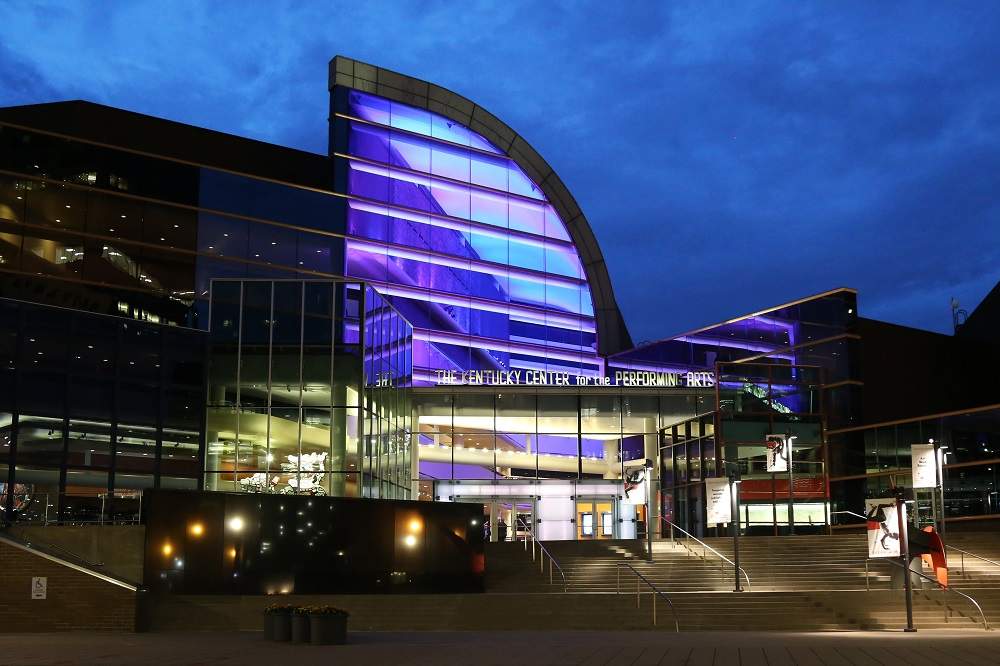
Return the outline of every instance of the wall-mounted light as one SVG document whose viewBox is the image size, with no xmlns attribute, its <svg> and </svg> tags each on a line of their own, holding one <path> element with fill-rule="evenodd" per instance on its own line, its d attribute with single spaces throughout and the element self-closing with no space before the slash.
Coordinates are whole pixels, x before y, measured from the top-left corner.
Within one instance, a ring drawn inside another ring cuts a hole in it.
<svg viewBox="0 0 1000 666">
<path fill-rule="evenodd" d="M 196 522 L 189 525 L 189 534 L 194 537 L 199 538 L 204 534 L 204 526 L 201 522 Z"/>
<path fill-rule="evenodd" d="M 234 516 L 228 521 L 228 525 L 230 529 L 236 532 L 242 531 L 244 524 L 242 517 L 238 516 Z"/>
<path fill-rule="evenodd" d="M 407 547 L 412 548 L 416 546 L 417 542 L 417 538 L 412 534 L 408 534 L 410 535 L 405 536 L 403 540 L 404 543 Z"/>
<path fill-rule="evenodd" d="M 168 542 L 162 546 L 161 551 L 165 557 L 170 557 L 173 552 L 173 546 Z"/>
</svg>

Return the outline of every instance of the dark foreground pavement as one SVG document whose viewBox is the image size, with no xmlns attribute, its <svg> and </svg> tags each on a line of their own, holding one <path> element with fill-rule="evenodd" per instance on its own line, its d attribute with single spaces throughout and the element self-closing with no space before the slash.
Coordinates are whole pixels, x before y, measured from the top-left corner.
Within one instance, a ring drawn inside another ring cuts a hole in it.
<svg viewBox="0 0 1000 666">
<path fill-rule="evenodd" d="M 753 633 L 697 632 L 677 634 L 662 632 L 361 632 L 350 634 L 349 645 L 328 647 L 268 643 L 259 632 L 208 633 L 94 634 L 79 633 L 0 635 L 0 664 L 23 666 L 65 664 L 158 666 L 183 664 L 297 666 L 344 664 L 382 665 L 429 664 L 529 666 L 539 664 L 617 665 L 682 664 L 714 666 L 777 666 L 793 664 L 825 666 L 858 665 L 884 666 L 938 664 L 961 666 L 1000 663 L 1000 633 L 966 631 L 924 631 L 914 634 L 892 632 L 792 633 Z"/>
</svg>

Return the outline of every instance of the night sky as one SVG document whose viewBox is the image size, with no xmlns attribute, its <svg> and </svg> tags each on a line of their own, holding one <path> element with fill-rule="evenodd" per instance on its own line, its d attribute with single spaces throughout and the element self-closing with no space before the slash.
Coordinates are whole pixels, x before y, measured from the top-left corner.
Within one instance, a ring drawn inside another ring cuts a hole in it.
<svg viewBox="0 0 1000 666">
<path fill-rule="evenodd" d="M 619 302 L 636 342 L 673 334 L 838 286 L 857 288 L 862 315 L 950 333 L 950 297 L 970 311 L 1000 278 L 1000 3 L 992 2 L 626 2 L 290 2 L 5 2 L 0 5 L 0 106 L 80 98 L 314 152 L 326 152 L 327 62 L 338 53 L 440 84 L 480 103 L 523 135 L 561 175 L 586 213 L 603 248 Z"/>
</svg>

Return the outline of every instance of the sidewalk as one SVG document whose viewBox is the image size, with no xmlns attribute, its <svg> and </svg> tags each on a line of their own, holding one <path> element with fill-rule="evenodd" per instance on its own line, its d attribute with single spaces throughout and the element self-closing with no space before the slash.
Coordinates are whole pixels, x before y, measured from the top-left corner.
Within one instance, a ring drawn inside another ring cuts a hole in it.
<svg viewBox="0 0 1000 666">
<path fill-rule="evenodd" d="M 260 633 L 43 634 L 0 635 L 0 664 L 23 666 L 86 664 L 90 665 L 153 666 L 199 664 L 243 666 L 292 664 L 302 666 L 339 664 L 390 665 L 495 665 L 532 666 L 540 664 L 619 665 L 683 664 L 713 666 L 766 666 L 919 665 L 942 664 L 961 666 L 1000 663 L 1000 633 L 940 630 L 906 634 L 899 632 L 788 633 L 666 632 L 364 632 L 350 634 L 350 645 L 326 647 L 268 643 Z"/>
</svg>

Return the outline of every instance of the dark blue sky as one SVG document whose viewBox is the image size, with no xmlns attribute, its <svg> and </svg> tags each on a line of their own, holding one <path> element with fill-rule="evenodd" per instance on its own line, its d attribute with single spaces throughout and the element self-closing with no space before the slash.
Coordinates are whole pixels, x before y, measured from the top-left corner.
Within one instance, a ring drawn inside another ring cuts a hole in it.
<svg viewBox="0 0 1000 666">
<path fill-rule="evenodd" d="M 940 331 L 950 330 L 949 297 L 971 310 L 1000 277 L 1000 3 L 988 2 L 594 2 L 268 2 L 7 2 L 0 4 L 0 106 L 80 98 L 316 152 L 326 148 L 326 62 L 339 53 L 438 83 L 481 103 L 527 138 L 562 176 L 586 212 L 602 245 L 620 303 L 636 341 L 664 336 L 837 286 L 857 287 L 863 315 Z"/>
</svg>

